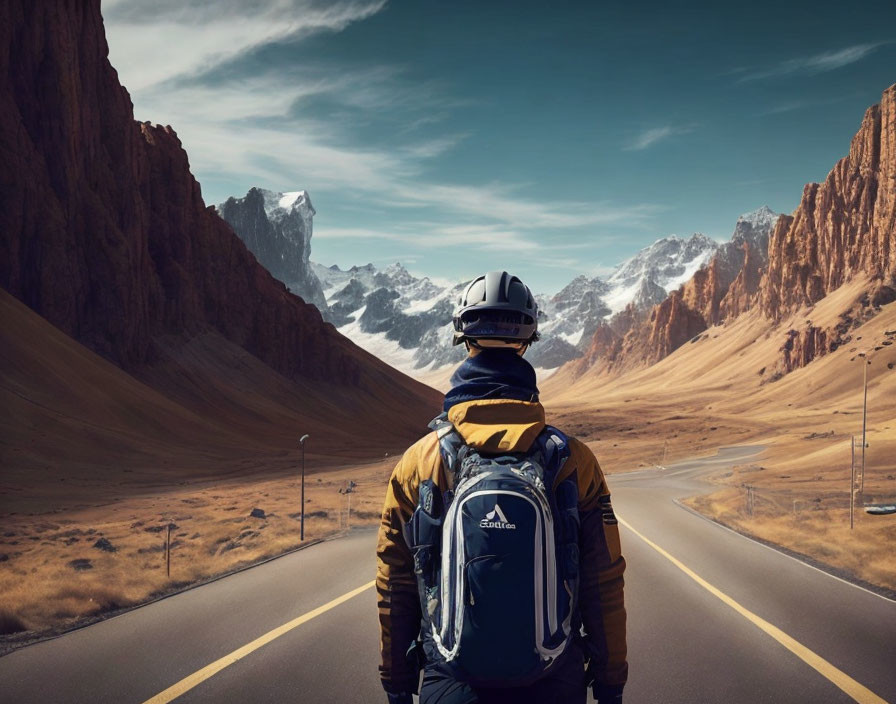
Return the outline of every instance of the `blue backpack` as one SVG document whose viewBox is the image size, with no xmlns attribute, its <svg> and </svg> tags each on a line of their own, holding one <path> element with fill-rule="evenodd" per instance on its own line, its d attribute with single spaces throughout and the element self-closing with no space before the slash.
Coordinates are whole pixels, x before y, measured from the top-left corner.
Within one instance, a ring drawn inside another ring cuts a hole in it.
<svg viewBox="0 0 896 704">
<path fill-rule="evenodd" d="M 404 532 L 413 555 L 423 616 L 421 639 L 426 661 L 440 663 L 457 679 L 479 686 L 523 686 L 543 677 L 565 651 L 579 627 L 577 610 L 579 546 L 578 490 L 575 473 L 550 490 L 569 453 L 567 437 L 553 427 L 545 427 L 527 452 L 486 455 L 467 445 L 443 414 L 429 425 L 438 433 L 441 453 L 451 488 L 442 492 L 430 479 L 421 482 L 418 505 Z"/>
</svg>

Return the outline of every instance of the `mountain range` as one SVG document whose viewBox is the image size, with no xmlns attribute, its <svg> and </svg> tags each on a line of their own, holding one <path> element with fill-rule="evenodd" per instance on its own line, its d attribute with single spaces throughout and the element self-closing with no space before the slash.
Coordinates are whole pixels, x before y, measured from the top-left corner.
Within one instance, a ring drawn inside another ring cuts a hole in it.
<svg viewBox="0 0 896 704">
<path fill-rule="evenodd" d="M 309 260 L 313 210 L 307 192 L 278 193 L 252 187 L 244 198 L 230 198 L 216 208 L 259 260 L 293 290 L 317 305 L 323 317 L 363 348 L 406 373 L 427 380 L 443 379 L 445 373 L 463 359 L 464 349 L 453 346 L 451 320 L 458 299 L 468 282 L 447 283 L 413 275 L 398 262 L 382 270 L 369 263 L 344 270 L 335 265 L 326 267 Z M 737 269 L 737 254 L 745 245 L 763 251 L 778 215 L 765 206 L 738 219 L 731 241 L 720 243 L 698 232 L 686 239 L 673 235 L 658 240 L 618 266 L 609 278 L 578 276 L 555 294 L 538 293 L 540 341 L 531 348 L 527 356 L 542 376 L 586 353 L 595 331 L 621 316 L 643 316 L 715 257 L 733 272 Z"/>
</svg>

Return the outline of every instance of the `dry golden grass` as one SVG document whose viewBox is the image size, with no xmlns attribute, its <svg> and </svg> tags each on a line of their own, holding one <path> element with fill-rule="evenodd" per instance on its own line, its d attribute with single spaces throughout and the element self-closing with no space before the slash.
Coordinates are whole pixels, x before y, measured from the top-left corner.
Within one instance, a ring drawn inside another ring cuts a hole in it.
<svg viewBox="0 0 896 704">
<path fill-rule="evenodd" d="M 865 482 L 861 482 L 859 453 L 856 460 L 857 472 L 853 528 L 849 528 L 850 482 L 850 438 L 845 432 L 839 434 L 832 428 L 815 436 L 788 437 L 773 446 L 754 464 L 736 467 L 731 473 L 715 478 L 716 482 L 729 487 L 710 495 L 694 497 L 685 503 L 697 510 L 732 528 L 815 559 L 868 583 L 896 590 L 896 516 L 871 516 L 863 510 L 863 504 L 896 502 L 896 434 L 890 432 L 894 426 L 873 429 L 867 437 Z M 753 493 L 752 508 L 749 503 L 749 491 Z"/>
<path fill-rule="evenodd" d="M 708 496 L 695 497 L 686 501 L 687 505 L 738 531 L 775 545 L 782 546 L 835 568 L 844 576 L 896 590 L 896 563 L 892 556 L 892 548 L 896 543 L 896 522 L 869 515 L 857 507 L 854 516 L 854 528 L 850 531 L 848 501 L 845 495 L 807 495 L 797 500 L 793 492 L 782 495 L 759 489 L 754 491 L 752 515 L 749 509 L 746 489 L 728 488 Z"/>
<path fill-rule="evenodd" d="M 299 531 L 300 484 L 293 476 L 178 487 L 158 494 L 36 516 L 16 515 L 5 517 L 0 542 L 0 554 L 8 557 L 0 563 L 0 592 L 4 597 L 0 614 L 0 634 L 63 628 L 89 616 L 110 612 L 297 548 L 300 544 Z M 380 515 L 386 478 L 394 463 L 390 460 L 306 475 L 306 542 L 330 536 L 346 529 L 348 495 L 338 493 L 351 480 L 357 484 L 351 496 L 351 527 L 377 524 Z M 175 524 L 171 534 L 171 577 L 166 576 L 165 542 L 168 523 Z M 93 546 L 100 539 L 107 540 L 116 551 L 108 552 Z M 249 517 L 253 508 L 262 508 L 265 519 Z"/>
</svg>

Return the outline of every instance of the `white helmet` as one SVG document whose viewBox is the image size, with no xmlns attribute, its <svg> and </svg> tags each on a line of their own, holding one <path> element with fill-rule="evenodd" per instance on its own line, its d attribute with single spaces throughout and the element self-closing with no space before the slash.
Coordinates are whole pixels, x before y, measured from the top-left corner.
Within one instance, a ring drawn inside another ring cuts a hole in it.
<svg viewBox="0 0 896 704">
<path fill-rule="evenodd" d="M 504 271 L 492 271 L 473 280 L 467 287 L 460 299 L 458 308 L 453 317 L 455 346 L 467 340 L 501 340 L 530 344 L 538 339 L 537 326 L 537 304 L 529 289 L 519 278 Z"/>
</svg>

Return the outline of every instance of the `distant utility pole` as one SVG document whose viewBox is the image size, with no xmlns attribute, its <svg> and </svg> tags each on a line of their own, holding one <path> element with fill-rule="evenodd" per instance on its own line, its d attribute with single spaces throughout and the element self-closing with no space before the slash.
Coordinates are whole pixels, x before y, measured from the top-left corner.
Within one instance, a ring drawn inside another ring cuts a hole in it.
<svg viewBox="0 0 896 704">
<path fill-rule="evenodd" d="M 166 576 L 170 577 L 171 549 L 171 530 L 172 524 L 169 522 L 167 526 L 166 541 Z"/>
<path fill-rule="evenodd" d="M 351 502 L 351 495 L 357 485 L 354 481 L 349 480 L 347 487 L 339 489 L 339 494 L 347 494 L 347 510 L 345 524 L 345 530 L 350 530 Z"/>
<path fill-rule="evenodd" d="M 661 465 L 663 467 L 665 467 L 667 450 L 667 446 L 668 440 L 664 438 L 664 444 L 663 455 Z"/>
<path fill-rule="evenodd" d="M 304 542 L 304 524 L 305 502 L 305 443 L 310 436 L 306 434 L 299 439 L 302 451 L 301 468 L 301 487 L 300 534 L 300 541 Z"/>
<path fill-rule="evenodd" d="M 864 502 L 865 459 L 866 441 L 866 428 L 867 406 L 867 370 L 871 362 L 867 355 L 862 355 L 865 356 L 863 367 L 863 416 L 862 439 L 861 479 L 860 494 Z"/>
<path fill-rule="evenodd" d="M 851 469 L 850 473 L 849 510 L 850 529 L 854 529 L 854 512 L 855 476 L 855 438 L 854 434 L 851 438 Z"/>
</svg>

